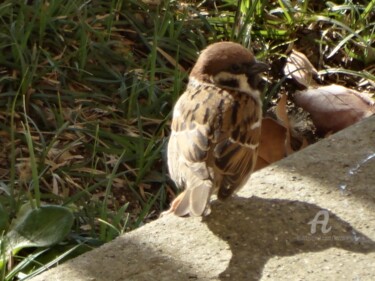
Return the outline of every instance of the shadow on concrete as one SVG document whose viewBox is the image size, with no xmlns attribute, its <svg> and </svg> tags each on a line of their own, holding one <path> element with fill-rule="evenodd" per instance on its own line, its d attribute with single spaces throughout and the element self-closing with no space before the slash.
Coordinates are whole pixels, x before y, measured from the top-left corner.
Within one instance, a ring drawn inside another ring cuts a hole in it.
<svg viewBox="0 0 375 281">
<path fill-rule="evenodd" d="M 307 224 L 314 219 L 318 212 L 322 210 L 319 206 L 298 201 L 262 199 L 258 197 L 246 198 L 237 197 L 225 202 L 213 201 L 211 214 L 203 219 L 211 231 L 221 239 L 225 240 L 230 246 L 232 253 L 232 257 L 226 270 L 220 274 L 220 280 L 259 280 L 262 275 L 263 268 L 269 259 L 276 256 L 290 256 L 306 252 L 319 252 L 333 247 L 363 254 L 375 252 L 375 242 L 351 227 L 351 225 L 341 219 L 333 213 L 323 210 L 328 218 L 325 230 L 331 229 L 326 234 L 322 233 L 322 224 L 318 222 L 316 226 L 316 233 L 312 234 L 312 224 Z M 321 223 L 324 219 L 324 213 L 317 218 Z"/>
</svg>

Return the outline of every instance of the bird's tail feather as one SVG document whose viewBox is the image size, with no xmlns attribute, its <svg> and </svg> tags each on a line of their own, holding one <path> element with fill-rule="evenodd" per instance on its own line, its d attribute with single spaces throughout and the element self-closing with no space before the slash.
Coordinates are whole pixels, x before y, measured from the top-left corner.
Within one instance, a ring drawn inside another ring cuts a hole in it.
<svg viewBox="0 0 375 281">
<path fill-rule="evenodd" d="M 178 205 L 174 211 L 174 214 L 178 216 L 184 216 L 188 214 L 195 216 L 200 216 L 206 214 L 206 210 L 208 202 L 210 198 L 212 185 L 211 181 L 207 180 L 203 181 L 199 179 L 188 182 L 183 197 Z"/>
</svg>

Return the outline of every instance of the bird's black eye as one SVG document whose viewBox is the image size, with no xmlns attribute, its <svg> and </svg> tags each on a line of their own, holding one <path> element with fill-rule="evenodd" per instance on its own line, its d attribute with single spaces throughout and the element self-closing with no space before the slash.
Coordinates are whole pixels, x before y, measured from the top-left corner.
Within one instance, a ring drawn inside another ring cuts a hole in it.
<svg viewBox="0 0 375 281">
<path fill-rule="evenodd" d="M 242 68 L 243 67 L 239 64 L 232 64 L 230 68 L 230 72 L 236 74 L 241 72 Z"/>
</svg>

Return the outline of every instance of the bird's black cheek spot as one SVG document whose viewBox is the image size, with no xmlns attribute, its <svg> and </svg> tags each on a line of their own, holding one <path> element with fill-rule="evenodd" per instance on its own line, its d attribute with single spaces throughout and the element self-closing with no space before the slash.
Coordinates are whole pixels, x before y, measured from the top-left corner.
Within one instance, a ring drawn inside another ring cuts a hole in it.
<svg viewBox="0 0 375 281">
<path fill-rule="evenodd" d="M 221 79 L 217 82 L 219 82 L 219 84 L 225 87 L 234 88 L 239 88 L 239 83 L 237 79 Z"/>
</svg>

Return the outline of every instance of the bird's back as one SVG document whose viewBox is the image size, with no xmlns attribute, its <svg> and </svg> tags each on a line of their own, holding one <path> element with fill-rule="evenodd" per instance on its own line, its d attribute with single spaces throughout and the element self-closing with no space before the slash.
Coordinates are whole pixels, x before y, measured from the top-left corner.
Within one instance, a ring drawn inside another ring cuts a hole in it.
<svg viewBox="0 0 375 281">
<path fill-rule="evenodd" d="M 195 83 L 194 81 L 189 83 L 188 87 L 175 106 L 172 123 L 172 132 L 168 147 L 168 164 L 171 177 L 180 188 L 194 188 L 191 184 L 201 181 L 210 181 L 213 188 L 212 193 L 218 193 L 219 199 L 224 199 L 241 187 L 247 179 L 253 168 L 256 158 L 257 145 L 260 133 L 260 126 L 253 126 L 258 123 L 261 115 L 259 101 L 246 93 L 228 89 L 223 89 L 209 83 Z"/>
</svg>

